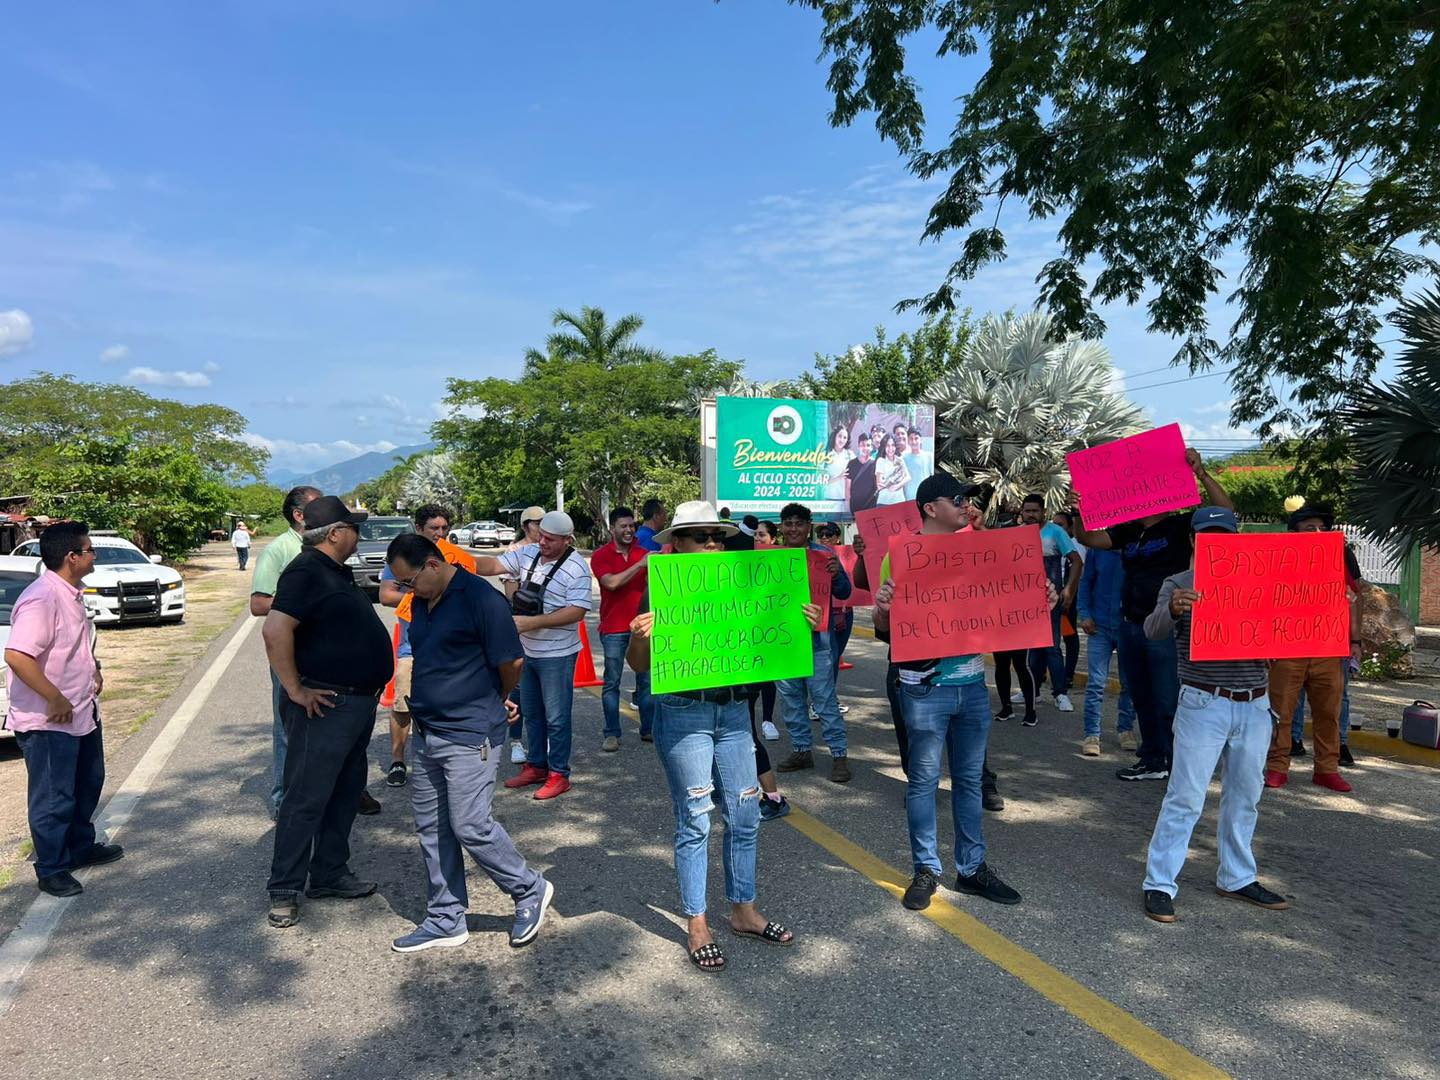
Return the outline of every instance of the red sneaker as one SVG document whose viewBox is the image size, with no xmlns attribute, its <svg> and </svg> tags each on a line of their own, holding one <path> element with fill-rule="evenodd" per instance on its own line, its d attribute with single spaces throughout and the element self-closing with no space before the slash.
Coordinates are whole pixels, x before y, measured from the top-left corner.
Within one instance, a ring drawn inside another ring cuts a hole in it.
<svg viewBox="0 0 1440 1080">
<path fill-rule="evenodd" d="M 572 786 L 568 778 L 558 773 L 550 773 L 543 786 L 532 797 L 537 800 L 546 800 L 554 798 L 570 790 Z"/>
<path fill-rule="evenodd" d="M 1313 783 L 1333 791 L 1343 793 L 1353 791 L 1352 786 L 1338 773 L 1316 773 L 1313 777 Z"/>
<path fill-rule="evenodd" d="M 516 789 L 545 783 L 549 774 L 548 767 L 538 767 L 527 763 L 517 775 L 505 781 L 503 786 L 508 789 Z"/>
<path fill-rule="evenodd" d="M 1285 785 L 1288 780 L 1288 774 L 1282 772 L 1271 770 L 1266 770 L 1264 776 L 1264 786 L 1268 788 L 1278 788 Z"/>
</svg>

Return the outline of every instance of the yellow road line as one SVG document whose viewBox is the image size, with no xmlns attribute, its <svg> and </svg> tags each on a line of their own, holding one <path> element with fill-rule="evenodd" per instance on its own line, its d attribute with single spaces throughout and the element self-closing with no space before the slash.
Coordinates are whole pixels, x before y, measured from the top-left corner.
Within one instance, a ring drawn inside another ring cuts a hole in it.
<svg viewBox="0 0 1440 1080">
<path fill-rule="evenodd" d="M 923 914 L 976 952 L 1056 1004 L 1167 1078 L 1194 1080 L 1228 1077 L 1223 1071 L 1150 1028 L 1128 1012 L 1077 982 L 983 923 L 937 896 Z M 784 820 L 879 887 L 899 898 L 909 882 L 901 873 L 797 807 Z"/>
<path fill-rule="evenodd" d="M 1440 750 L 1415 745 L 1374 732 L 1353 730 L 1348 733 L 1348 740 L 1351 746 L 1377 756 L 1396 759 L 1433 768 L 1440 768 Z M 1305 734 L 1313 736 L 1313 723 L 1306 721 Z"/>
</svg>

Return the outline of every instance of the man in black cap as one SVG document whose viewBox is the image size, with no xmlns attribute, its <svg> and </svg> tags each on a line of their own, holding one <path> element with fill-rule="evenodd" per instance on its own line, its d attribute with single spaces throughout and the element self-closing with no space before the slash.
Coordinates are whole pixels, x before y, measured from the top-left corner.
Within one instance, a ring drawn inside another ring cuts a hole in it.
<svg viewBox="0 0 1440 1080">
<path fill-rule="evenodd" d="M 288 743 L 284 776 L 285 794 L 277 814 L 269 889 L 271 903 L 269 921 L 275 927 L 293 926 L 299 917 L 298 895 L 308 879 L 307 897 L 354 899 L 372 894 L 377 884 L 358 880 L 349 868 L 349 836 L 367 773 L 367 748 L 373 729 L 379 695 L 394 671 L 390 636 L 345 563 L 358 545 L 358 524 L 369 515 L 350 511 L 337 496 L 323 496 L 306 504 L 303 515 L 302 550 L 281 575 L 262 631 L 270 664 L 286 695 L 281 707 Z"/>
</svg>

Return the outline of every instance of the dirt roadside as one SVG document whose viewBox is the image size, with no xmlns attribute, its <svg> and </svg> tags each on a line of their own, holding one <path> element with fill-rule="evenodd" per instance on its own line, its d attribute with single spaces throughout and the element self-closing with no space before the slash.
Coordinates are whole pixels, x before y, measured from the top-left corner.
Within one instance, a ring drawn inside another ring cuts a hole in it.
<svg viewBox="0 0 1440 1080">
<path fill-rule="evenodd" d="M 99 629 L 96 649 L 106 677 L 101 701 L 107 759 L 148 722 L 211 643 L 247 606 L 254 559 L 269 539 L 259 539 L 252 550 L 250 568 L 240 573 L 234 551 L 224 542 L 207 543 L 180 567 L 186 590 L 186 617 L 180 625 L 138 625 Z M 26 773 L 14 739 L 0 740 L 0 889 L 17 880 L 31 885 L 31 871 L 24 866 L 30 850 L 26 817 Z"/>
</svg>

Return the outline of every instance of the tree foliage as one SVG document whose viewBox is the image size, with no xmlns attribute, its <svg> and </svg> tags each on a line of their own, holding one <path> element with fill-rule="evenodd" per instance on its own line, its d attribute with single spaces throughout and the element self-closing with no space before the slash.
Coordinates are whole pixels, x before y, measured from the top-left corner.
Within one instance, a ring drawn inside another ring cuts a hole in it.
<svg viewBox="0 0 1440 1080">
<path fill-rule="evenodd" d="M 465 511 L 464 500 L 460 483 L 452 466 L 452 456 L 446 453 L 428 453 L 420 456 L 408 464 L 408 469 L 401 486 L 402 497 L 411 511 L 427 503 L 444 506 L 452 516 L 464 518 Z"/>
<path fill-rule="evenodd" d="M 920 328 L 889 341 L 884 327 L 876 327 L 874 341 L 831 356 L 816 354 L 813 372 L 804 373 L 799 380 L 805 396 L 830 401 L 876 403 L 915 403 L 941 374 L 959 363 L 976 329 L 969 309 L 961 313 L 948 312 L 938 318 L 928 319 Z"/>
<path fill-rule="evenodd" d="M 1390 385 L 1368 385 L 1356 391 L 1345 417 L 1357 461 L 1348 505 L 1351 521 L 1401 554 L 1418 544 L 1440 551 L 1440 292 L 1431 291 L 1404 303 L 1392 318 L 1404 335 L 1406 345 L 1397 379 Z"/>
<path fill-rule="evenodd" d="M 1026 494 L 1043 494 L 1047 510 L 1056 511 L 1073 503 L 1066 453 L 1131 434 L 1146 427 L 1141 411 L 1110 388 L 1114 369 L 1107 350 L 1099 344 L 1072 338 L 1056 343 L 1050 315 L 1030 313 L 1018 318 L 987 318 L 978 327 L 959 362 L 931 385 L 923 398 L 936 406 L 937 460 L 959 476 L 994 489 L 987 512 L 992 521 L 1001 506 L 1017 507 Z"/>
<path fill-rule="evenodd" d="M 284 521 L 281 513 L 285 492 L 269 483 L 258 482 L 244 485 L 227 486 L 225 512 L 237 514 L 252 532 L 262 531 L 278 531 L 288 526 Z"/>
<path fill-rule="evenodd" d="M 99 439 L 141 447 L 168 447 L 188 452 L 207 470 L 236 479 L 261 478 L 269 453 L 241 440 L 248 421 L 239 412 L 214 404 L 190 405 L 149 395 L 133 387 L 76 381 L 72 376 L 43 373 L 8 384 L 0 395 L 0 463 L 58 461 L 65 447 L 80 440 Z"/>
<path fill-rule="evenodd" d="M 1238 465 L 1226 467 L 1212 467 L 1217 480 L 1233 502 L 1236 514 L 1244 521 L 1259 522 L 1278 522 L 1286 519 L 1284 502 L 1290 495 L 1295 494 L 1293 470 L 1289 466 L 1273 465 Z M 1327 500 L 1316 498 L 1306 500 L 1313 503 L 1322 503 Z"/>
<path fill-rule="evenodd" d="M 1194 0 L 1185 4 L 1056 0 L 1020 4 L 970 0 L 791 0 L 821 12 L 836 126 L 871 111 L 880 135 L 900 148 L 917 176 L 946 181 L 923 231 L 928 239 L 964 232 L 958 255 L 941 284 L 916 303 L 930 313 L 953 308 L 958 285 L 1006 255 L 1002 208 L 1016 203 L 1033 219 L 1057 218 L 1060 254 L 1039 273 L 1040 301 L 1055 318 L 1055 333 L 1100 336 L 1097 302 L 1146 303 L 1150 330 L 1180 339 L 1175 361 L 1194 369 L 1229 365 L 1235 423 L 1256 423 L 1262 436 L 1322 431 L 1332 422 L 1349 386 L 1368 381 L 1381 357 L 1378 312 L 1400 296 L 1408 275 L 1436 265 L 1422 250 L 1440 239 L 1440 9 L 1433 0 Z M 929 146 L 919 87 L 907 65 L 906 45 L 916 34 L 934 38 L 942 59 L 988 51 L 987 63 L 938 146 Z M 1224 288 L 1237 313 L 1229 334 L 1212 332 L 1207 309 Z M 1233 284 L 1224 284 L 1223 264 L 1241 263 Z"/>
</svg>

